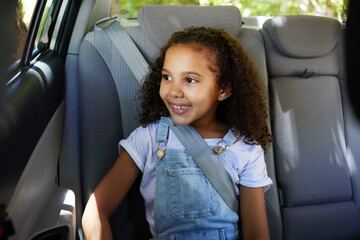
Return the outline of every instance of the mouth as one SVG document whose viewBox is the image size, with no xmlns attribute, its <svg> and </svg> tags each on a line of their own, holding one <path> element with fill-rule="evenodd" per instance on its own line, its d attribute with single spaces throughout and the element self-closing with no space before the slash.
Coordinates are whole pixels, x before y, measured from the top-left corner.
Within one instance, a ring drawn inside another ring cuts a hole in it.
<svg viewBox="0 0 360 240">
<path fill-rule="evenodd" d="M 186 109 L 191 107 L 191 105 L 172 105 L 173 108 L 178 109 Z"/>
<path fill-rule="evenodd" d="M 170 104 L 173 114 L 174 113 L 178 115 L 181 115 L 186 113 L 191 109 L 192 105 L 184 105 L 174 104 Z"/>
</svg>

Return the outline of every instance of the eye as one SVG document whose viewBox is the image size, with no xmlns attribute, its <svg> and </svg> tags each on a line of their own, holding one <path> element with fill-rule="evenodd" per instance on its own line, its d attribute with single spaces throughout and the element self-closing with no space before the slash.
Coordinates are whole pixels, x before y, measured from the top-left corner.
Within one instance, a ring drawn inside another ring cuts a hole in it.
<svg viewBox="0 0 360 240">
<path fill-rule="evenodd" d="M 165 74 L 163 74 L 162 77 L 163 80 L 171 80 L 171 77 L 169 75 Z"/>
<path fill-rule="evenodd" d="M 194 83 L 198 82 L 196 79 L 192 78 L 186 78 L 186 82 L 189 83 Z"/>
</svg>

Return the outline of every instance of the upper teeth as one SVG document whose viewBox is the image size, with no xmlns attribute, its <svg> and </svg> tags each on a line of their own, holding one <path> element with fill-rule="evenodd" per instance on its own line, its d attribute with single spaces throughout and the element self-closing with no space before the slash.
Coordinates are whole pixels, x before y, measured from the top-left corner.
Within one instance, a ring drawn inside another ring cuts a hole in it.
<svg viewBox="0 0 360 240">
<path fill-rule="evenodd" d="M 174 108 L 179 109 L 185 109 L 189 107 L 189 105 L 180 106 L 174 105 L 173 106 Z"/>
</svg>

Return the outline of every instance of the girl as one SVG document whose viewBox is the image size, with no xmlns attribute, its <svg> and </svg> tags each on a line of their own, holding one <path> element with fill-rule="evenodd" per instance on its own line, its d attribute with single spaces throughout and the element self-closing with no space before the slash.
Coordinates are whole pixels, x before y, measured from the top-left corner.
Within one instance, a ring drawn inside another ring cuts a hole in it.
<svg viewBox="0 0 360 240">
<path fill-rule="evenodd" d="M 140 92 L 141 105 L 140 122 L 143 126 L 138 128 L 125 140 L 120 141 L 120 155 L 112 168 L 100 183 L 88 201 L 83 217 L 83 227 L 86 239 L 112 239 L 108 220 L 119 204 L 141 171 L 143 175 L 140 190 L 144 198 L 146 209 L 146 214 L 154 239 L 239 239 L 238 222 L 240 217 L 243 239 L 269 239 L 269 234 L 266 215 L 264 193 L 272 183 L 266 172 L 263 151 L 272 140 L 266 121 L 267 114 L 263 89 L 252 63 L 237 39 L 223 30 L 201 27 L 192 27 L 173 34 L 168 42 L 160 51 L 159 55 L 152 65 Z M 161 117 L 171 116 L 176 125 L 192 125 L 214 151 L 229 174 L 240 197 L 240 214 L 232 212 L 205 177 L 194 161 Z M 156 155 L 159 149 L 163 151 L 164 156 Z"/>
</svg>

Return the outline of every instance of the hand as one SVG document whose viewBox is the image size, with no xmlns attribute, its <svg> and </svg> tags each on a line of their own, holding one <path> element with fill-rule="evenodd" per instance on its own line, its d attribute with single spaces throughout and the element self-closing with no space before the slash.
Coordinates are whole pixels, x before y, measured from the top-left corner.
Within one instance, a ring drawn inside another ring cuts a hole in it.
<svg viewBox="0 0 360 240">
<path fill-rule="evenodd" d="M 123 199 L 138 176 L 140 171 L 128 153 L 124 149 L 121 153 L 113 166 L 103 179 L 101 181 L 89 199 L 83 215 L 82 222 L 84 232 L 86 240 L 93 239 L 112 239 L 112 235 L 109 220 L 111 216 Z"/>
</svg>

